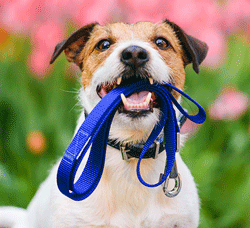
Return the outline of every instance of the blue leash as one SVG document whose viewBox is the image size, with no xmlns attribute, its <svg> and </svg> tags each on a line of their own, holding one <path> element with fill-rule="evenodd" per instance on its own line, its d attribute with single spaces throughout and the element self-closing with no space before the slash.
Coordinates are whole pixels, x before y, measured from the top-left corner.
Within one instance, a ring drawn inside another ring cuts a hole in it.
<svg viewBox="0 0 250 228">
<path fill-rule="evenodd" d="M 143 91 L 150 91 L 156 93 L 161 102 L 161 114 L 159 122 L 154 128 L 146 142 L 137 163 L 137 175 L 140 182 L 148 187 L 155 187 L 161 185 L 167 178 L 174 164 L 177 145 L 176 140 L 176 136 L 179 131 L 175 113 L 172 102 L 178 108 L 181 113 L 192 121 L 199 124 L 204 123 L 206 116 L 204 109 L 195 101 L 186 94 L 177 88 L 169 84 L 165 83 L 165 85 L 177 91 L 195 104 L 199 110 L 197 115 L 188 115 L 182 108 L 172 95 L 164 86 L 156 84 L 152 85 L 144 81 L 124 86 L 120 86 L 114 89 L 104 97 L 87 117 L 81 126 L 64 154 L 58 169 L 57 178 L 58 189 L 65 195 L 74 200 L 78 201 L 87 198 L 96 188 L 102 176 L 105 160 L 106 150 L 111 123 L 117 109 L 121 103 L 121 99 L 120 94 L 123 93 L 126 97 L 136 92 Z M 149 184 L 144 181 L 140 173 L 140 165 L 144 155 L 150 146 L 161 132 L 164 127 L 165 144 L 167 159 L 167 165 L 164 174 L 159 182 L 155 184 Z M 81 162 L 91 145 L 92 145 L 86 165 L 82 173 L 77 181 L 75 181 L 75 176 Z"/>
</svg>

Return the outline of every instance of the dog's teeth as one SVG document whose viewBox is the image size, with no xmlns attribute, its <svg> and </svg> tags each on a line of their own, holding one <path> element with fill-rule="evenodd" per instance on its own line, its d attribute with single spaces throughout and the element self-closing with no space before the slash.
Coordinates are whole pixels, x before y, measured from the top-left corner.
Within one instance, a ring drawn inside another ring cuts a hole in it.
<svg viewBox="0 0 250 228">
<path fill-rule="evenodd" d="M 149 78 L 149 81 L 151 85 L 154 83 L 152 78 Z"/>
<path fill-rule="evenodd" d="M 120 85 L 122 80 L 122 77 L 118 77 L 120 78 L 117 78 L 117 85 Z"/>
<path fill-rule="evenodd" d="M 128 103 L 126 98 L 124 94 L 122 92 L 121 95 L 120 94 L 123 104 L 126 105 L 128 104 L 126 103 Z"/>
<path fill-rule="evenodd" d="M 145 101 L 148 105 L 150 102 L 152 93 L 150 92 L 149 92 Z"/>
</svg>

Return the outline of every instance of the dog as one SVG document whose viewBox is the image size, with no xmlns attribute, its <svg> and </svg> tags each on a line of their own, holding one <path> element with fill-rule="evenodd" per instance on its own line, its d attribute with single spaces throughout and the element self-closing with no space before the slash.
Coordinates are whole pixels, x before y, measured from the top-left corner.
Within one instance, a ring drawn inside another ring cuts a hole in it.
<svg viewBox="0 0 250 228">
<path fill-rule="evenodd" d="M 123 161 L 121 151 L 111 146 L 107 146 L 106 161 L 102 177 L 95 191 L 86 199 L 82 201 L 73 201 L 62 194 L 58 189 L 56 182 L 56 175 L 59 162 L 53 167 L 48 178 L 42 184 L 26 210 L 12 207 L 1 207 L 0 212 L 0 226 L 8 226 L 18 228 L 60 228 L 116 227 L 120 228 L 131 227 L 164 227 L 171 228 L 176 227 L 191 228 L 198 227 L 199 221 L 199 200 L 196 186 L 193 178 L 189 170 L 182 160 L 179 153 L 176 154 L 176 161 L 178 165 L 178 171 L 182 178 L 182 189 L 176 197 L 170 198 L 166 197 L 161 186 L 150 188 L 146 187 L 139 182 L 136 175 L 136 166 L 138 159 L 134 158 Z M 205 58 L 209 47 L 203 42 L 187 34 L 177 24 L 165 19 L 162 23 L 138 22 L 133 24 L 121 23 L 113 23 L 102 26 L 97 23 L 89 24 L 76 31 L 67 39 L 57 45 L 51 60 L 52 64 L 63 51 L 68 61 L 74 63 L 80 68 L 83 88 L 80 92 L 79 98 L 84 108 L 78 120 L 76 132 L 84 120 L 86 113 L 90 113 L 97 103 L 110 91 L 117 86 L 141 80 L 148 80 L 151 84 L 167 82 L 182 90 L 185 82 L 185 67 L 191 62 L 195 72 L 199 74 L 199 66 Z M 115 114 L 111 127 L 109 138 L 119 144 L 143 144 L 160 118 L 160 105 L 156 94 L 142 91 L 123 99 L 123 103 Z M 164 170 L 166 157 L 163 153 L 159 153 L 156 159 L 151 158 L 142 160 L 141 173 L 147 182 L 154 183 L 159 180 L 159 174 Z M 180 102 L 180 96 L 177 92 L 172 91 L 173 96 Z M 86 160 L 80 165 L 84 167 Z M 181 137 L 182 145 L 185 138 Z"/>
</svg>

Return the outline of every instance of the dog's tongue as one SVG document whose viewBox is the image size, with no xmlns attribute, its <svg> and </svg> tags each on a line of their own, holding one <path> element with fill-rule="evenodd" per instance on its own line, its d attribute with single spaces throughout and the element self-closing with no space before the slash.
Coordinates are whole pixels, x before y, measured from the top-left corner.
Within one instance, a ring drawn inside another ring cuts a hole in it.
<svg viewBox="0 0 250 228">
<path fill-rule="evenodd" d="M 146 99 L 147 96 L 149 92 L 147 91 L 142 91 L 138 93 L 135 93 L 131 95 L 127 98 L 128 103 L 131 104 L 138 104 L 143 103 Z"/>
<path fill-rule="evenodd" d="M 142 110 L 146 109 L 150 109 L 150 103 L 152 102 L 151 93 L 148 91 L 140 91 L 142 92 L 135 93 L 131 95 L 127 98 L 126 99 L 124 95 L 123 94 L 122 99 L 123 103 L 126 110 L 131 110 L 138 109 Z"/>
</svg>

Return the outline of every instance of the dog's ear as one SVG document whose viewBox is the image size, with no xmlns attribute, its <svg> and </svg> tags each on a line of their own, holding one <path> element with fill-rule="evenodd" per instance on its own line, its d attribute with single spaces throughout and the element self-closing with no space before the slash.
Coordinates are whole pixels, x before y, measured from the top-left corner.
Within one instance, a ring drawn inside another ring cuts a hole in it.
<svg viewBox="0 0 250 228">
<path fill-rule="evenodd" d="M 184 55 L 185 53 L 186 57 L 184 60 L 185 65 L 186 65 L 192 62 L 194 71 L 198 74 L 199 72 L 199 66 L 205 58 L 207 54 L 208 48 L 207 44 L 185 33 L 179 26 L 172 22 L 168 20 L 163 21 L 172 27 L 171 28 L 174 30 L 177 37 L 179 39 L 184 51 Z"/>
<path fill-rule="evenodd" d="M 54 52 L 50 61 L 51 65 L 61 53 L 63 51 L 64 51 L 68 61 L 70 62 L 74 62 L 75 63 L 81 68 L 81 64 L 78 58 L 79 54 L 82 50 L 88 40 L 90 36 L 90 35 L 94 28 L 98 23 L 93 23 L 85 26 L 75 32 L 67 39 L 58 44 L 55 48 Z"/>
</svg>

